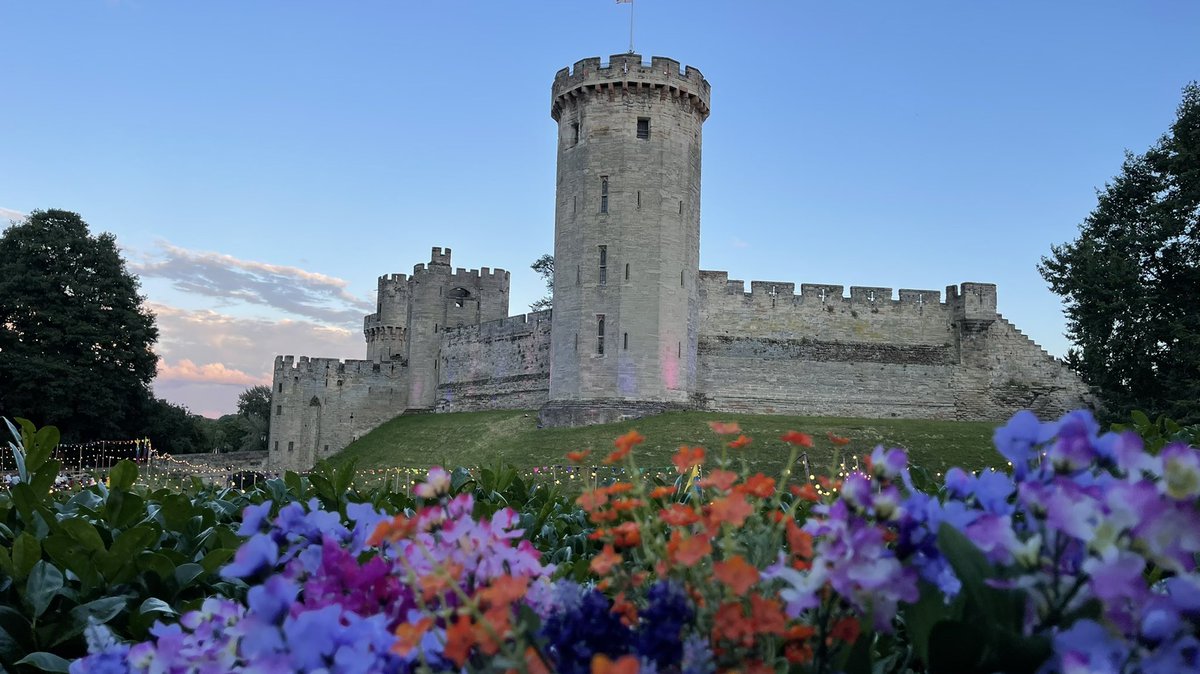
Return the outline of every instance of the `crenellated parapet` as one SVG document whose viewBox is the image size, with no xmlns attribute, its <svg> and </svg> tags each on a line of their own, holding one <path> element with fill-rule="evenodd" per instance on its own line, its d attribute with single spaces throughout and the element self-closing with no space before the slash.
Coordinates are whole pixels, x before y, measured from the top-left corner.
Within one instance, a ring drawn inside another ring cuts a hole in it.
<svg viewBox="0 0 1200 674">
<path fill-rule="evenodd" d="M 827 307 L 837 305 L 860 307 L 881 307 L 888 306 L 921 308 L 929 306 L 941 306 L 947 309 L 950 305 L 942 303 L 941 291 L 925 289 L 900 289 L 896 297 L 892 288 L 876 286 L 849 286 L 849 296 L 845 294 L 845 285 L 834 284 L 800 283 L 800 293 L 796 293 L 796 284 L 791 282 L 754 280 L 750 282 L 750 291 L 746 292 L 744 280 L 728 279 L 728 272 L 701 270 L 700 275 L 701 285 L 711 297 L 723 295 L 738 297 L 750 304 L 771 303 L 775 306 L 787 305 Z"/>
<path fill-rule="evenodd" d="M 575 100 L 595 95 L 608 95 L 617 91 L 642 90 L 659 94 L 663 99 L 670 98 L 687 102 L 696 108 L 704 118 L 708 116 L 710 108 L 711 87 L 698 69 L 690 66 L 683 68 L 677 60 L 654 56 L 648 64 L 643 62 L 640 54 L 618 54 L 610 57 L 606 64 L 598 57 L 582 59 L 569 68 L 563 68 L 556 74 L 552 87 L 552 104 L 551 115 L 557 122 L 563 109 Z"/>
<path fill-rule="evenodd" d="M 329 374 L 370 374 L 399 372 L 404 367 L 398 363 L 381 363 L 371 360 L 343 359 L 286 355 L 276 356 L 274 367 L 275 377 L 322 375 Z"/>
<path fill-rule="evenodd" d="M 552 317 L 552 310 L 543 310 L 480 323 L 475 325 L 465 325 L 446 329 L 448 339 L 468 340 L 483 337 L 493 339 L 526 334 L 537 327 L 540 323 L 549 322 Z"/>
</svg>

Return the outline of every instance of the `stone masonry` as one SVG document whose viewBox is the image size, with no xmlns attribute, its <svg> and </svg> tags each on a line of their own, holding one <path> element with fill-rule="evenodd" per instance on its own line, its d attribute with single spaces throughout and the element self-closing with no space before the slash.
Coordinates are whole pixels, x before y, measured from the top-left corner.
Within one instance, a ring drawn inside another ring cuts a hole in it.
<svg viewBox="0 0 1200 674">
<path fill-rule="evenodd" d="M 732 281 L 724 271 L 699 271 L 701 127 L 709 112 L 711 88 L 698 70 L 666 58 L 623 54 L 582 60 L 556 74 L 551 93 L 551 117 L 558 123 L 554 310 L 508 317 L 509 273 L 502 270 L 451 268 L 451 249 L 433 247 L 429 263 L 415 265 L 412 275 L 394 274 L 379 277 L 377 312 L 365 317 L 366 361 L 276 357 L 268 469 L 305 469 L 398 414 L 536 408 L 544 425 L 601 423 L 677 409 L 839 416 L 999 420 L 1022 408 L 1050 417 L 1085 403 L 1089 391 L 1077 377 L 998 314 L 995 285 L 968 282 L 940 291 L 851 286 L 810 284 L 775 281 Z"/>
</svg>

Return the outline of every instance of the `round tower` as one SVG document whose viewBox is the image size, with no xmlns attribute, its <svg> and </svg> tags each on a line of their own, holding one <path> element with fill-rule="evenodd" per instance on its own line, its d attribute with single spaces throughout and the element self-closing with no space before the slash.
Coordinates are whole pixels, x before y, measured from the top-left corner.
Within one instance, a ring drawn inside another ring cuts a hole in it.
<svg viewBox="0 0 1200 674">
<path fill-rule="evenodd" d="M 639 54 L 613 55 L 604 66 L 599 58 L 584 59 L 556 74 L 552 89 L 551 117 L 558 123 L 558 137 L 550 396 L 540 415 L 546 425 L 601 423 L 685 406 L 695 389 L 698 297 L 702 125 L 709 113 L 710 86 L 698 70 L 658 56 L 646 65 Z"/>
<path fill-rule="evenodd" d="M 407 351 L 407 316 L 409 295 L 407 277 L 403 274 L 392 274 L 378 277 L 377 312 L 364 317 L 364 335 L 367 345 L 367 360 L 378 360 L 405 359 Z"/>
</svg>

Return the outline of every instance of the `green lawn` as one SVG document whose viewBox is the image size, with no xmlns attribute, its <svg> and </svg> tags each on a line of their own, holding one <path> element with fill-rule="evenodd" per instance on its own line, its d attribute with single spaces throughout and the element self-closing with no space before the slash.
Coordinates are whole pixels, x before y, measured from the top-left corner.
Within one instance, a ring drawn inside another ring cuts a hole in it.
<svg viewBox="0 0 1200 674">
<path fill-rule="evenodd" d="M 426 468 L 432 465 L 476 467 L 504 463 L 523 469 L 566 464 L 565 452 L 593 448 L 589 463 L 598 464 L 612 448 L 613 439 L 634 427 L 648 439 L 634 451 L 639 467 L 658 468 L 670 466 L 670 455 L 682 444 L 705 446 L 711 454 L 721 449 L 721 440 L 707 427 L 707 421 L 736 421 L 754 441 L 746 448 L 729 452 L 744 457 L 752 469 L 777 474 L 789 454 L 789 447 L 778 439 L 785 431 L 794 430 L 812 434 L 816 445 L 808 455 L 814 473 L 830 474 L 844 458 L 867 454 L 878 444 L 908 448 L 913 462 L 934 474 L 955 465 L 975 470 L 1001 461 L 990 442 L 995 423 L 911 420 L 797 417 L 695 412 L 674 412 L 627 422 L 571 429 L 536 429 L 536 411 L 494 411 L 473 413 L 428 414 L 397 417 L 363 437 L 333 458 L 336 463 L 354 460 L 360 470 L 401 467 Z M 848 446 L 837 448 L 826 438 L 826 431 L 852 439 Z"/>
</svg>

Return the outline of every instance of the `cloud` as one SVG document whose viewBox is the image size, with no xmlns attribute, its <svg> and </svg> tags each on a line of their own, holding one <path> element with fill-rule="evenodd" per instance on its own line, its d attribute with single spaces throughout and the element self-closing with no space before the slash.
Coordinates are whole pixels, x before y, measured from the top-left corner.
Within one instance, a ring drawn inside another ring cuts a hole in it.
<svg viewBox="0 0 1200 674">
<path fill-rule="evenodd" d="M 732 241 L 732 245 L 736 248 L 749 248 L 751 244 L 739 238 L 734 237 Z"/>
<path fill-rule="evenodd" d="M 155 394 L 195 410 L 231 412 L 235 410 L 237 395 L 246 387 L 270 382 L 275 355 L 287 354 L 342 358 L 364 358 L 366 348 L 360 331 L 306 320 L 272 320 L 234 317 L 211 310 L 189 310 L 151 302 L 148 306 L 155 314 L 161 338 L 155 350 L 160 358 L 160 372 L 154 383 Z"/>
<path fill-rule="evenodd" d="M 158 361 L 156 380 L 162 382 L 181 381 L 244 386 L 266 385 L 270 383 L 270 377 L 260 376 L 256 377 L 237 369 L 228 368 L 222 363 L 210 363 L 199 365 L 188 359 L 182 359 L 172 366 L 164 358 Z"/>
<path fill-rule="evenodd" d="M 25 219 L 26 214 L 18 211 L 2 207 L 0 207 L 0 224 L 6 224 L 10 221 L 20 221 Z"/>
<path fill-rule="evenodd" d="M 168 279 L 178 291 L 227 300 L 271 307 L 294 315 L 340 325 L 358 325 L 364 314 L 374 309 L 374 304 L 347 291 L 347 282 L 341 279 L 293 267 L 239 259 L 225 254 L 184 249 L 165 242 L 158 242 L 158 251 L 145 259 L 130 264 L 131 271 L 142 276 Z"/>
</svg>

